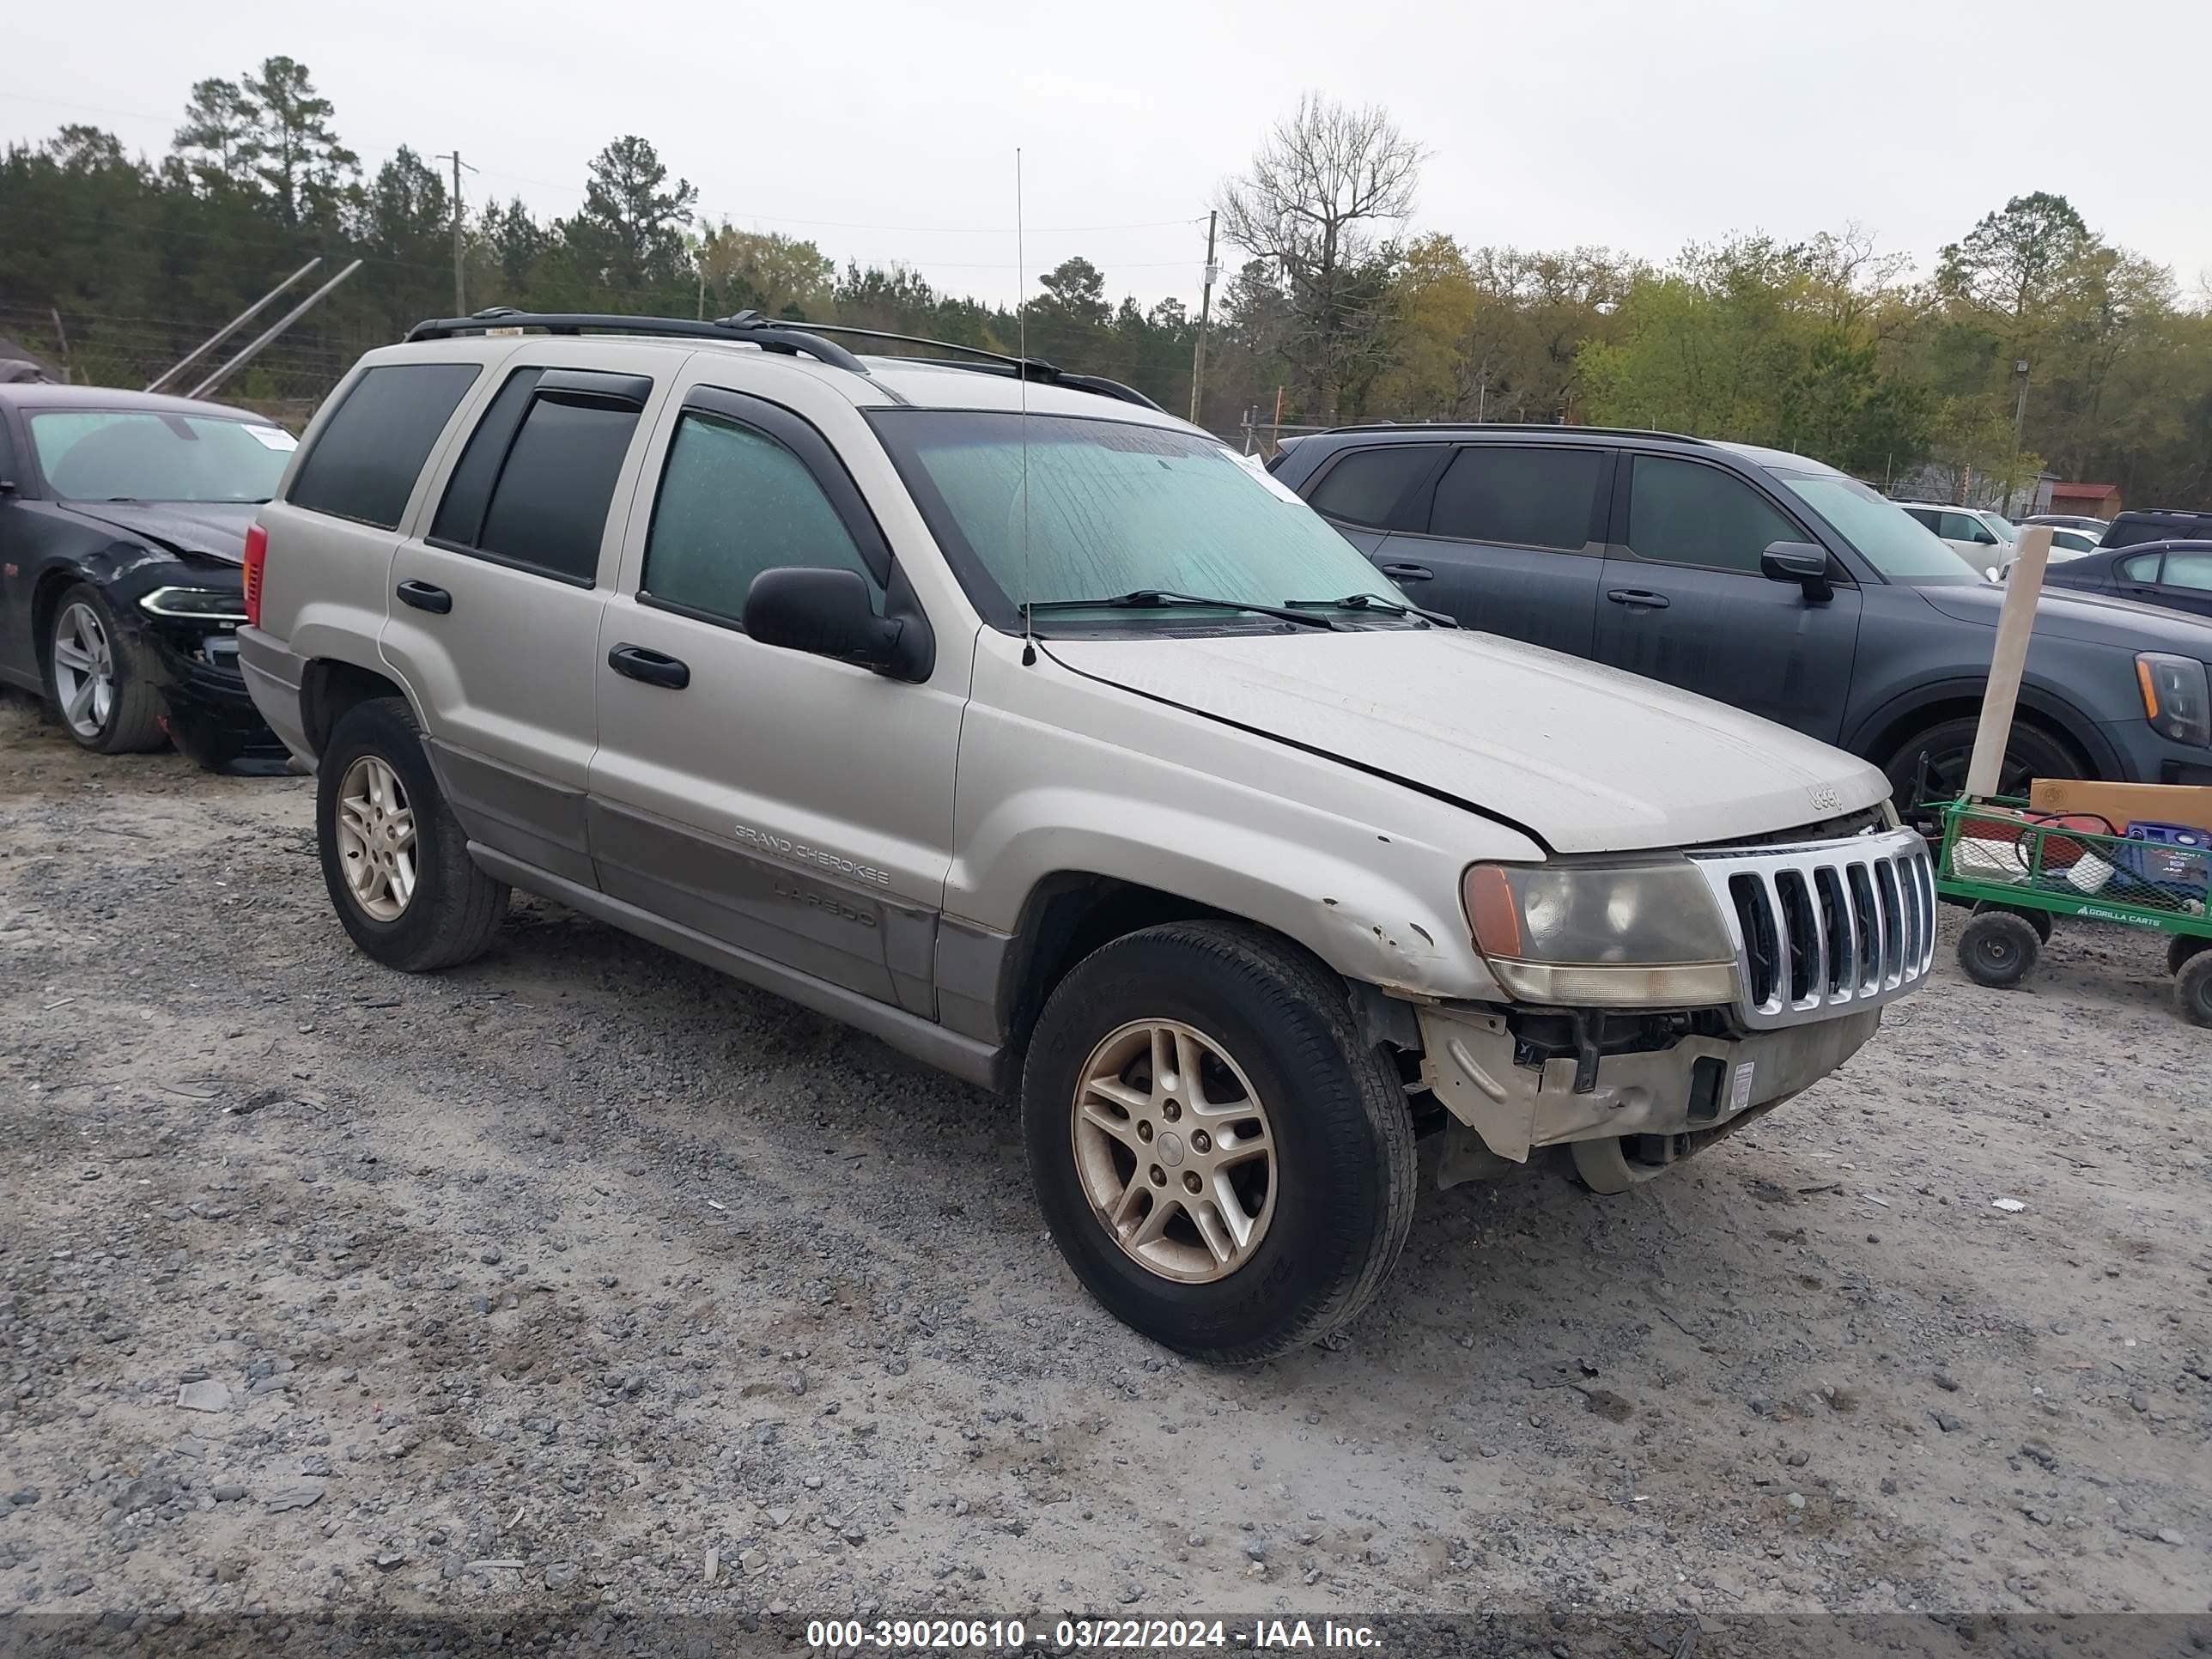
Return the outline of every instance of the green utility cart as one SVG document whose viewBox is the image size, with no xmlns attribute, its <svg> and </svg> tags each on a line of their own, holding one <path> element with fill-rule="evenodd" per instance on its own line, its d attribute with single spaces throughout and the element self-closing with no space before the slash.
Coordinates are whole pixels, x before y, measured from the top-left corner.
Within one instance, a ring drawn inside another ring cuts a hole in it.
<svg viewBox="0 0 2212 1659">
<path fill-rule="evenodd" d="M 2168 961 L 2181 1013 L 2196 1024 L 2212 1027 L 2212 834 L 2180 826 L 2136 823 L 2124 836 L 2081 827 L 2081 815 L 2037 814 L 2018 800 L 1961 799 L 1945 804 L 1936 889 L 1942 898 L 1972 903 L 1975 914 L 1962 931 L 1957 951 L 1962 969 L 1979 984 L 1997 988 L 2016 987 L 2033 971 L 2057 915 L 2076 915 L 2159 931 L 2169 935 Z"/>
</svg>

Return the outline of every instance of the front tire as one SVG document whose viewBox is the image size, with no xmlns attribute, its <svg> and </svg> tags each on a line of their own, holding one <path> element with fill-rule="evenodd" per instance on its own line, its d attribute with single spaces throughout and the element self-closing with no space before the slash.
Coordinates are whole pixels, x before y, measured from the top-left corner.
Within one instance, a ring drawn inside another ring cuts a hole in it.
<svg viewBox="0 0 2212 1659">
<path fill-rule="evenodd" d="M 48 694 L 64 726 L 74 741 L 92 752 L 111 755 L 157 751 L 167 743 L 161 724 L 162 704 L 146 650 L 126 635 L 106 597 L 92 584 L 78 581 L 62 592 L 43 647 L 43 662 Z"/>
<path fill-rule="evenodd" d="M 443 799 L 411 712 L 404 699 L 391 696 L 358 702 L 339 720 L 317 768 L 317 838 L 326 886 L 345 931 L 363 952 L 386 967 L 418 973 L 457 965 L 480 955 L 501 925 L 510 889 L 478 869 L 467 853 L 465 833 Z"/>
<path fill-rule="evenodd" d="M 1907 738 L 1883 763 L 1898 812 L 1910 823 L 1922 806 L 1958 799 L 1963 793 L 1978 725 L 1977 719 L 1961 717 L 1941 721 Z M 2008 739 L 1996 793 L 2025 799 L 2035 778 L 2074 779 L 2084 775 L 2081 763 L 2062 740 L 2033 724 L 2016 722 Z M 1924 754 L 1929 761 L 1926 784 L 1920 778 L 1920 758 Z"/>
<path fill-rule="evenodd" d="M 1114 941 L 1083 960 L 1053 992 L 1032 1035 L 1022 1085 L 1025 1140 L 1040 1203 L 1056 1242 L 1080 1280 L 1111 1314 L 1158 1342 L 1209 1361 L 1246 1364 L 1274 1357 L 1323 1337 L 1352 1320 L 1374 1296 L 1407 1237 L 1417 1183 L 1412 1121 L 1395 1070 L 1360 1035 L 1340 981 L 1300 948 L 1247 924 L 1206 922 L 1156 927 Z"/>
</svg>

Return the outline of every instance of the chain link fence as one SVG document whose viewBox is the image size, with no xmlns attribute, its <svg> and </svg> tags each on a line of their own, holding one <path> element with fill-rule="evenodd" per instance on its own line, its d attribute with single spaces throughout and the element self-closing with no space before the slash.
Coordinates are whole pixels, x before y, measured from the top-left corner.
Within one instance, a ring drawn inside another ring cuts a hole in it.
<svg viewBox="0 0 2212 1659">
<path fill-rule="evenodd" d="M 156 380 L 230 319 L 224 316 L 183 319 L 0 306 L 0 334 L 65 384 L 141 390 Z M 220 386 L 204 395 L 215 401 L 254 410 L 298 433 L 350 366 L 357 353 L 326 342 L 288 335 L 274 341 Z M 255 335 L 256 327 L 248 324 L 164 389 L 182 396 L 207 378 Z"/>
</svg>

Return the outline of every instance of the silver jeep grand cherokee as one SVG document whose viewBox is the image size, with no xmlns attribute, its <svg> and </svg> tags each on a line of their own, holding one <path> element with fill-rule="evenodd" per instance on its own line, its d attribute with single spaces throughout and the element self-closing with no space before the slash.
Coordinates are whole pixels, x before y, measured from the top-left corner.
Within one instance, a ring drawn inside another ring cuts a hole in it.
<svg viewBox="0 0 2212 1659">
<path fill-rule="evenodd" d="M 266 719 L 319 775 L 318 838 L 332 903 L 362 951 L 410 972 L 457 964 L 486 948 L 517 885 L 777 992 L 977 1085 L 1018 1093 L 1039 1201 L 1074 1273 L 1121 1319 L 1177 1349 L 1230 1361 L 1273 1355 L 1341 1326 L 1370 1298 L 1407 1236 L 1420 1137 L 1436 1136 L 1439 1183 L 1498 1172 L 1562 1145 L 1589 1187 L 1617 1193 L 1831 1073 L 1929 969 L 1936 908 L 1923 847 L 1890 816 L 1881 774 L 1838 750 L 1689 694 L 1425 617 L 1299 501 L 1211 437 L 1121 387 L 1031 363 L 860 358 L 823 336 L 743 317 L 719 324 L 495 313 L 433 325 L 364 359 L 317 419 L 250 544 L 243 665 Z"/>
</svg>

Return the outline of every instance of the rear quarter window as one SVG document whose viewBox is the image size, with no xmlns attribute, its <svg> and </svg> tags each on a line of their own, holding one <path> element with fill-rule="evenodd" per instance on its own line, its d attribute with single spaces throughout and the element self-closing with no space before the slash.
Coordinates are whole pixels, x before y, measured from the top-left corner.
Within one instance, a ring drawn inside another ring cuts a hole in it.
<svg viewBox="0 0 2212 1659">
<path fill-rule="evenodd" d="M 372 367 L 354 383 L 313 441 L 286 496 L 291 505 L 385 529 L 398 527 L 418 475 L 447 423 L 481 372 L 479 365 L 455 363 L 403 363 Z"/>
<path fill-rule="evenodd" d="M 1328 467 L 1308 495 L 1309 505 L 1324 515 L 1341 522 L 1376 528 L 1421 528 L 1419 524 L 1398 522 L 1392 515 L 1408 490 L 1426 473 L 1435 459 L 1435 447 L 1374 447 L 1353 450 Z"/>
</svg>

